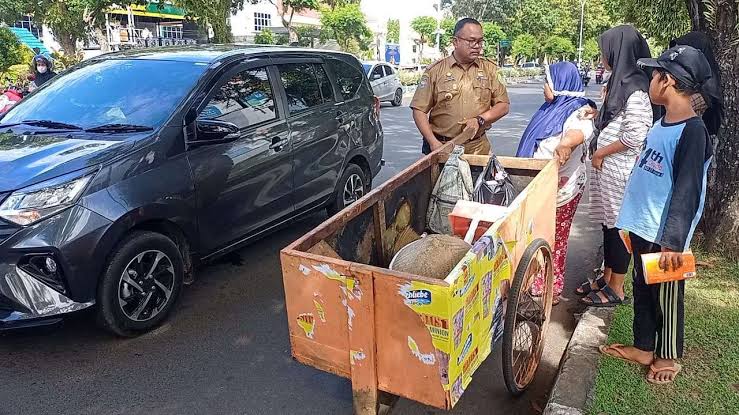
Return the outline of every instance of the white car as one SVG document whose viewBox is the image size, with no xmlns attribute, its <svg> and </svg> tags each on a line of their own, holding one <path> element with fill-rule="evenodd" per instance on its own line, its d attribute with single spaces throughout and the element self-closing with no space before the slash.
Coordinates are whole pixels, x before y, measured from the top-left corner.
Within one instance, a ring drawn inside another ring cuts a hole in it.
<svg viewBox="0 0 739 415">
<path fill-rule="evenodd" d="M 375 94 L 382 101 L 391 102 L 393 106 L 401 106 L 403 95 L 403 88 L 396 72 L 388 63 L 382 62 L 364 62 L 363 66 Z"/>
</svg>

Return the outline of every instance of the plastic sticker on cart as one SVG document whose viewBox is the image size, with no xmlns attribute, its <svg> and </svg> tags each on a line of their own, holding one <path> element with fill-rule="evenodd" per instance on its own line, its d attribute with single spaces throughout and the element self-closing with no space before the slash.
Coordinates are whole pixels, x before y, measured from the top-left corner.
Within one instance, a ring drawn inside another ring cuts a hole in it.
<svg viewBox="0 0 739 415">
<path fill-rule="evenodd" d="M 314 338 L 315 320 L 313 313 L 303 313 L 298 315 L 297 320 L 299 326 L 303 329 L 305 333 L 308 338 L 312 339 Z"/>
</svg>

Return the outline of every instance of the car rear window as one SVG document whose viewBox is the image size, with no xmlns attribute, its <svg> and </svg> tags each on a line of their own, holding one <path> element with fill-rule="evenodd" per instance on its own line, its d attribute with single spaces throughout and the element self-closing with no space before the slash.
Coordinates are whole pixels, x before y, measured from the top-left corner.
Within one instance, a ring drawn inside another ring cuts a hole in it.
<svg viewBox="0 0 739 415">
<path fill-rule="evenodd" d="M 343 99 L 345 100 L 349 100 L 355 97 L 362 85 L 364 79 L 366 79 L 366 74 L 364 74 L 357 68 L 348 63 L 335 59 L 331 61 L 332 63 L 332 68 L 336 76 L 336 81 Z"/>
<path fill-rule="evenodd" d="M 290 113 L 296 113 L 334 100 L 331 86 L 323 69 L 320 65 L 306 63 L 300 63 L 296 64 L 283 64 L 278 66 L 282 83 L 285 90 Z"/>
</svg>

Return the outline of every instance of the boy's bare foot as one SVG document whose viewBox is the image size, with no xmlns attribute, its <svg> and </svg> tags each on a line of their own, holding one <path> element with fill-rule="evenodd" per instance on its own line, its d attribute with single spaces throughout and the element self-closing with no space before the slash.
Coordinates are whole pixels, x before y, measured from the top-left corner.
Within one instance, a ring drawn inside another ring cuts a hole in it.
<svg viewBox="0 0 739 415">
<path fill-rule="evenodd" d="M 672 383 L 675 379 L 677 375 L 681 370 L 682 366 L 674 360 L 656 358 L 650 366 L 650 369 L 647 375 L 647 381 L 653 384 L 662 385 Z"/>
<path fill-rule="evenodd" d="M 654 361 L 654 353 L 641 350 L 632 346 L 628 346 L 621 344 L 613 344 L 611 345 L 603 345 L 598 348 L 602 354 L 628 362 L 646 366 L 652 365 Z"/>
</svg>

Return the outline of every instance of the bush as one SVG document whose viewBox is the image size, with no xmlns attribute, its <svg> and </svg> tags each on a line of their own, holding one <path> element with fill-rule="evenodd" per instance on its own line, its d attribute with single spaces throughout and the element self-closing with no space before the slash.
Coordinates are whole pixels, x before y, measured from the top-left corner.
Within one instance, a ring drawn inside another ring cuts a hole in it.
<svg viewBox="0 0 739 415">
<path fill-rule="evenodd" d="M 499 70 L 502 76 L 507 79 L 512 78 L 533 77 L 538 76 L 542 74 L 542 68 L 500 68 Z"/>
<path fill-rule="evenodd" d="M 254 43 L 259 44 L 268 45 L 275 44 L 274 34 L 270 29 L 263 28 L 260 32 L 255 35 L 254 39 Z"/>
<path fill-rule="evenodd" d="M 405 86 L 417 85 L 421 79 L 422 73 L 414 71 L 399 71 L 398 74 L 399 79 L 402 85 Z"/>
<path fill-rule="evenodd" d="M 52 60 L 53 70 L 58 73 L 59 73 L 81 62 L 82 60 L 82 53 L 74 54 L 66 54 L 59 52 L 53 52 L 51 56 Z"/>
</svg>

